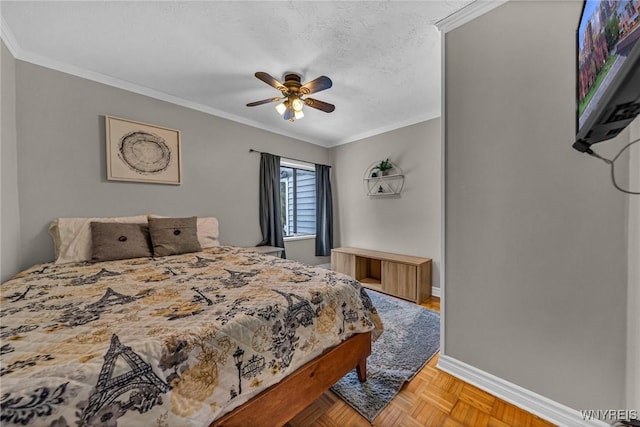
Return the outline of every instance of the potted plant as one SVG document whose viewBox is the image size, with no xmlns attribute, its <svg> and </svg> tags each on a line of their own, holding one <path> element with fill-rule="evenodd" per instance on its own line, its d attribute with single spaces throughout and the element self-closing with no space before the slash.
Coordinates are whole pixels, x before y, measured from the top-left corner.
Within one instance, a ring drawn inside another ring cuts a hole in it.
<svg viewBox="0 0 640 427">
<path fill-rule="evenodd" d="M 373 169 L 374 171 L 377 170 L 380 172 L 380 176 L 387 176 L 389 172 L 388 171 L 392 169 L 393 169 L 393 165 L 389 160 L 388 158 L 385 160 L 383 160 L 378 163 Z"/>
</svg>

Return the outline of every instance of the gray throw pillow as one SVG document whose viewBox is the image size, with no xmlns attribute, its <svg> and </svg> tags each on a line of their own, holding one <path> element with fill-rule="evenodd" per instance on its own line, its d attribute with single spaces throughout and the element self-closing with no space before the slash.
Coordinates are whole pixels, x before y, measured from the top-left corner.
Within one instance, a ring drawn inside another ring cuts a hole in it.
<svg viewBox="0 0 640 427">
<path fill-rule="evenodd" d="M 149 218 L 149 228 L 154 256 L 164 256 L 202 251 L 197 235 L 197 217 L 191 217 L 187 218 Z"/>
<path fill-rule="evenodd" d="M 92 244 L 91 248 L 92 252 L 91 259 L 93 262 L 146 257 L 152 257 L 151 245 L 148 227 L 144 224 L 128 223 L 114 223 L 90 222 Z"/>
</svg>

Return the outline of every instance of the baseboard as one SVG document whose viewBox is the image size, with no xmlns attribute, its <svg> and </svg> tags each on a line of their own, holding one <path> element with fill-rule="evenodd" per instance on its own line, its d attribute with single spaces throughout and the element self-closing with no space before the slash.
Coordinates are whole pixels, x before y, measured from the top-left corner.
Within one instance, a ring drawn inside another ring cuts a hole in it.
<svg viewBox="0 0 640 427">
<path fill-rule="evenodd" d="M 563 427 L 611 427 L 607 423 L 597 420 L 584 420 L 580 412 L 512 383 L 450 357 L 440 354 L 437 367 L 442 370 L 497 397 L 517 406 L 546 420 Z"/>
<path fill-rule="evenodd" d="M 431 294 L 432 296 L 440 298 L 441 296 L 441 288 L 439 287 L 432 287 Z"/>
</svg>

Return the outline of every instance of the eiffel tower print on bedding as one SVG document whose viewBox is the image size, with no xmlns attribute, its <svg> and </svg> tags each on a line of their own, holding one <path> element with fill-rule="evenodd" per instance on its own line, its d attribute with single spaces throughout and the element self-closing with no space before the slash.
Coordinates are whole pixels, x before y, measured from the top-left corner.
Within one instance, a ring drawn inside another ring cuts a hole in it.
<svg viewBox="0 0 640 427">
<path fill-rule="evenodd" d="M 0 286 L 0 421 L 1 425 L 72 426 L 205 426 L 281 380 L 301 366 L 356 333 L 381 329 L 381 323 L 373 306 L 358 282 L 345 275 L 283 259 L 255 253 L 248 249 L 221 246 L 194 253 L 156 258 L 142 258 L 94 263 L 40 264 L 21 273 Z"/>
</svg>

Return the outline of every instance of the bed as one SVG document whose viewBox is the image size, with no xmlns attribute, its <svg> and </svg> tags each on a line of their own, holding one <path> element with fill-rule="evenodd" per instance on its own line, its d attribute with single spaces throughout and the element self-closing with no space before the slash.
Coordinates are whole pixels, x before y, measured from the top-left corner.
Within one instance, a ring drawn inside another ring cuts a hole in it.
<svg viewBox="0 0 640 427">
<path fill-rule="evenodd" d="M 246 425 L 277 425 L 286 422 L 354 366 L 364 380 L 367 355 L 371 352 L 371 336 L 380 333 L 382 324 L 366 293 L 357 281 L 345 275 L 252 251 L 246 248 L 217 246 L 186 254 L 98 262 L 48 263 L 33 266 L 0 286 L 0 318 L 0 420 L 3 425 L 171 426 Z"/>
</svg>

